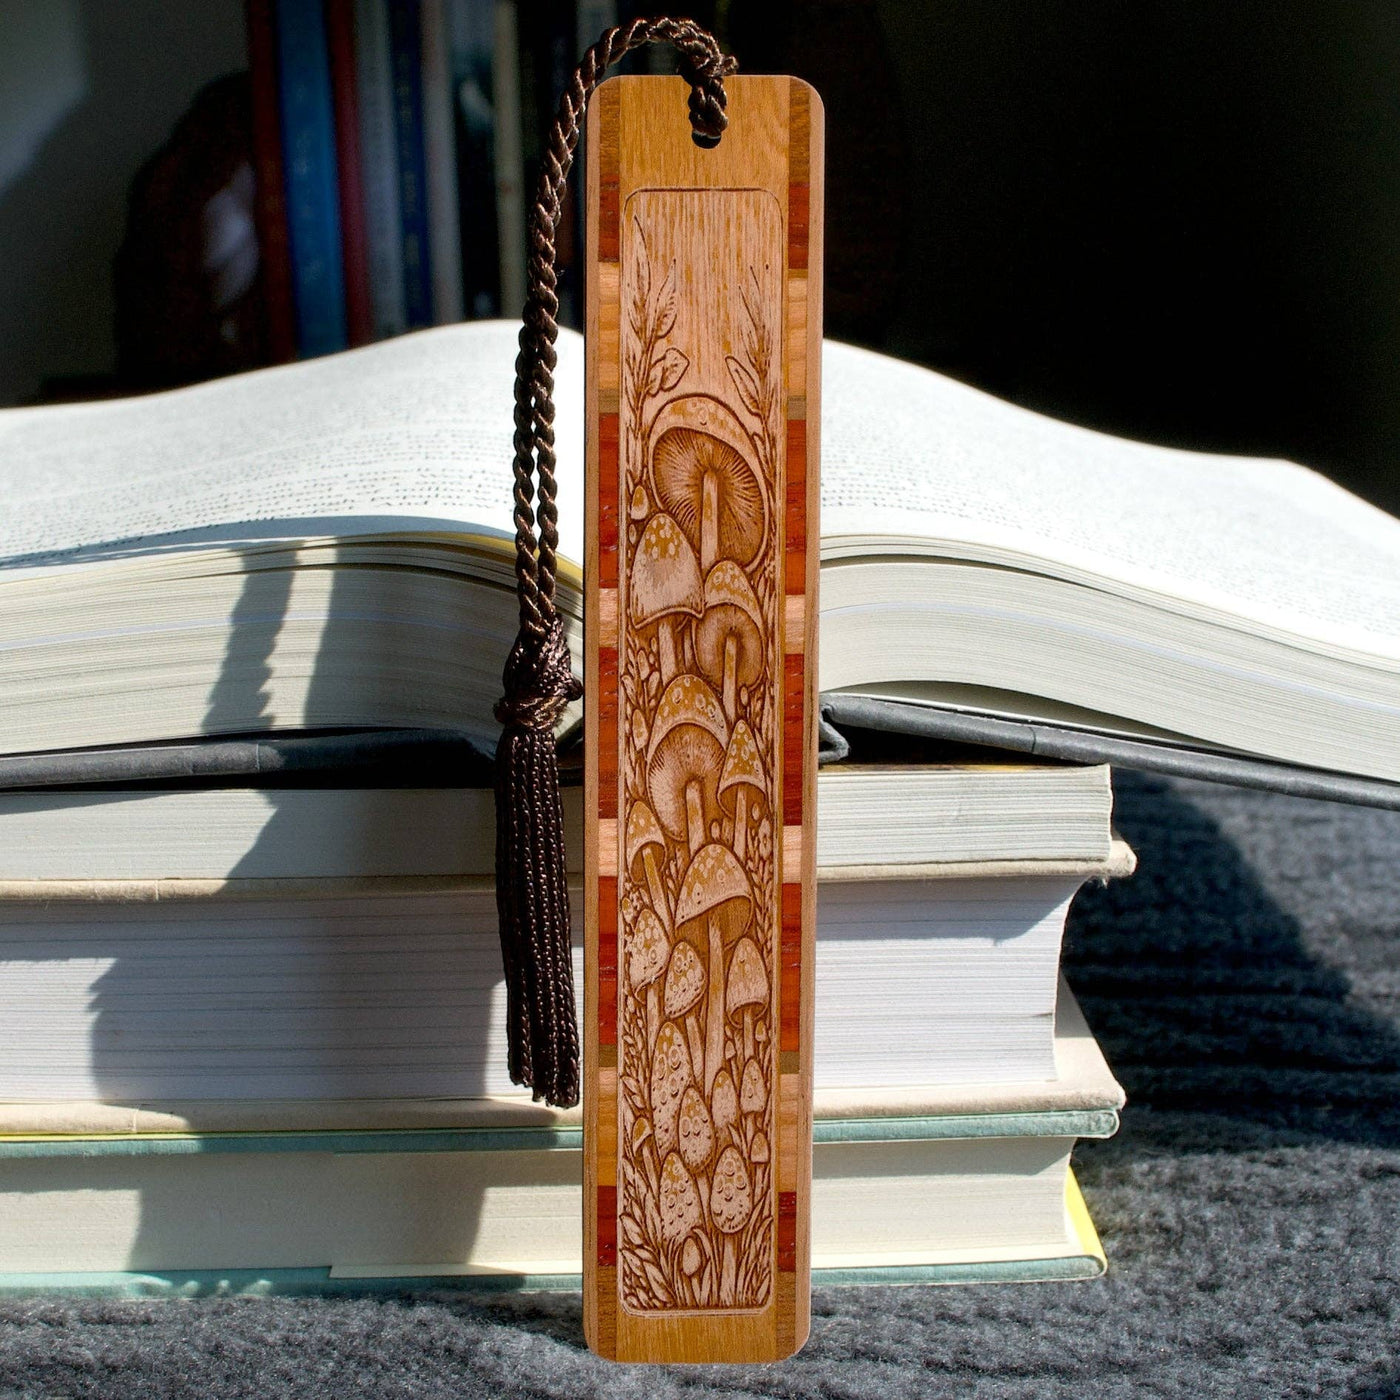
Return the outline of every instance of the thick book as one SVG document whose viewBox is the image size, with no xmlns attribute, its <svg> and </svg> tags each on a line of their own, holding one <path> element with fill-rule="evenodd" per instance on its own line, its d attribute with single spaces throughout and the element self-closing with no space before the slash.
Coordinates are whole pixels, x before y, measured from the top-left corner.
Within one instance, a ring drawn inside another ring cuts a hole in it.
<svg viewBox="0 0 1400 1400">
<path fill-rule="evenodd" d="M 0 794 L 0 1024 L 0 1100 L 144 1102 L 187 1099 L 461 1097 L 510 1091 L 495 1053 L 506 1016 L 489 845 L 492 797 L 488 789 L 192 789 Z M 865 1091 L 915 1083 L 1008 1082 L 1052 1077 L 1057 964 L 1068 904 L 1085 880 L 1129 873 L 1132 853 L 1111 838 L 1106 769 L 913 768 L 824 773 L 819 783 L 816 1085 Z M 662 960 L 631 974 L 648 977 L 651 1012 L 700 1037 L 684 1007 L 684 972 Z M 626 858 L 642 870 L 648 859 L 647 821 L 629 823 Z M 762 1015 L 737 1017 L 732 1032 L 756 1044 L 772 1031 Z M 567 793 L 573 852 L 580 850 L 579 788 Z M 880 831 L 876 814 L 895 807 L 911 814 L 907 825 Z"/>
<path fill-rule="evenodd" d="M 492 747 L 501 667 L 517 623 L 511 571 L 511 395 L 516 326 L 477 322 L 141 400 L 0 413 L 0 471 L 11 507 L 0 530 L 0 633 L 9 663 L 0 691 L 0 747 L 10 752 L 309 727 L 427 727 L 465 732 Z M 1183 452 L 1114 439 L 1010 406 L 935 373 L 870 352 L 828 342 L 824 353 L 820 682 L 824 692 L 1028 719 L 1065 714 L 1097 733 L 1400 784 L 1400 523 L 1295 464 Z M 582 340 L 563 334 L 557 378 L 561 545 L 560 605 L 577 644 L 582 543 Z"/>
<path fill-rule="evenodd" d="M 291 1121 L 285 1104 L 245 1105 L 237 1128 L 200 1128 L 200 1119 L 148 1113 L 142 1129 L 110 1131 L 69 1122 L 66 1131 L 38 1131 L 9 1105 L 0 1105 L 0 1293 L 78 1287 L 90 1292 L 319 1291 L 449 1280 L 507 1287 L 577 1287 L 581 1249 L 579 1112 L 497 1103 L 418 1105 L 422 1118 L 403 1126 L 414 1105 L 322 1107 Z M 1112 1135 L 1124 1100 L 1066 988 L 1056 1038 L 1057 1070 L 1044 1082 L 943 1090 L 922 1085 L 875 1105 L 818 1094 L 814 1127 L 813 1264 L 820 1282 L 959 1282 L 1091 1277 L 1104 1270 L 1102 1251 L 1068 1166 L 1076 1139 Z"/>
</svg>

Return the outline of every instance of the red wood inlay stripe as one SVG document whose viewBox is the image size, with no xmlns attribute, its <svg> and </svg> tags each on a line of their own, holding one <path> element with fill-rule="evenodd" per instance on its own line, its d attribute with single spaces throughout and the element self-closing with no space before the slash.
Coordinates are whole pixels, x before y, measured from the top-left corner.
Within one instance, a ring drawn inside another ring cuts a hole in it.
<svg viewBox="0 0 1400 1400">
<path fill-rule="evenodd" d="M 600 1045 L 616 1045 L 618 983 L 617 882 L 615 877 L 600 877 L 598 881 L 598 1040 Z"/>
<path fill-rule="evenodd" d="M 793 270 L 804 270 L 808 268 L 810 188 L 806 183 L 798 184 L 789 185 L 788 196 L 789 208 L 788 253 L 789 268 Z"/>
<path fill-rule="evenodd" d="M 597 258 L 600 263 L 616 263 L 619 259 L 619 224 L 620 194 L 618 177 L 604 175 L 600 181 L 600 191 Z"/>
<path fill-rule="evenodd" d="M 796 1192 L 786 1191 L 778 1193 L 777 1226 L 777 1266 L 780 1272 L 796 1272 L 796 1236 L 797 1214 Z"/>
<path fill-rule="evenodd" d="M 618 709 L 618 655 L 615 647 L 600 647 L 598 651 L 598 698 L 599 720 L 598 747 L 598 819 L 603 820 L 615 819 L 618 814 L 618 754 L 617 731 Z"/>
<path fill-rule="evenodd" d="M 805 691 L 805 653 L 784 655 L 783 744 L 783 821 L 786 826 L 801 826 L 803 821 L 805 735 L 804 717 Z"/>
<path fill-rule="evenodd" d="M 604 589 L 617 588 L 618 582 L 619 516 L 619 414 L 603 413 L 598 416 L 598 511 L 599 587 Z"/>
<path fill-rule="evenodd" d="M 617 1191 L 614 1185 L 598 1185 L 597 1190 L 597 1218 L 596 1227 L 597 1249 L 597 1264 L 602 1267 L 613 1267 L 617 1263 Z"/>
<path fill-rule="evenodd" d="M 786 538 L 785 591 L 789 594 L 804 594 L 806 589 L 807 561 L 807 478 L 806 419 L 788 419 L 786 425 Z"/>
<path fill-rule="evenodd" d="M 802 923 L 802 886 L 798 883 L 785 883 L 782 887 L 782 906 L 780 952 L 780 1052 L 800 1050 L 801 1020 L 801 961 L 803 934 Z"/>
</svg>

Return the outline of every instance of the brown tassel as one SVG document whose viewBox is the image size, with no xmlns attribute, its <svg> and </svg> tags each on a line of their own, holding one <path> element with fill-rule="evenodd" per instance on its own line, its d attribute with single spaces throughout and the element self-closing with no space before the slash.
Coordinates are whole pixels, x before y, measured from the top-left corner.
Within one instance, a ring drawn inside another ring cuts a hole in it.
<svg viewBox="0 0 1400 1400">
<path fill-rule="evenodd" d="M 580 1065 L 571 955 L 570 914 L 554 726 L 565 703 L 580 696 L 581 688 L 573 676 L 561 625 L 556 617 L 542 644 L 526 633 L 516 641 L 505 670 L 505 695 L 495 710 L 504 727 L 498 746 L 496 770 L 497 851 L 496 856 L 497 899 L 507 992 L 508 1065 L 512 1081 L 532 1088 L 534 1097 L 562 1107 L 578 1102 Z"/>
<path fill-rule="evenodd" d="M 512 1079 L 555 1106 L 571 1106 L 578 1101 L 580 1068 L 570 943 L 570 922 L 554 728 L 565 704 L 581 695 L 554 603 L 557 538 L 553 384 L 558 329 L 554 237 L 586 103 L 607 67 L 631 50 L 649 43 L 669 43 L 679 52 L 681 72 L 690 84 L 689 113 L 696 144 L 714 147 L 726 125 L 723 78 L 738 67 L 709 33 L 690 20 L 639 19 L 605 32 L 585 54 L 562 98 L 546 150 L 531 221 L 527 296 L 516 367 L 514 479 L 517 589 L 520 603 L 520 631 L 504 670 L 504 695 L 495 712 L 504 727 L 496 759 L 497 899 L 507 991 L 508 1064 Z"/>
</svg>

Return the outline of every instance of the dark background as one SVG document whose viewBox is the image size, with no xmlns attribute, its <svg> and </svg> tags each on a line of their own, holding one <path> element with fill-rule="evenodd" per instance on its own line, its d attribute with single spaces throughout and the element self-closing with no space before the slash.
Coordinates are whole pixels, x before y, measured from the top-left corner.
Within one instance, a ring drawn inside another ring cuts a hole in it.
<svg viewBox="0 0 1400 1400">
<path fill-rule="evenodd" d="M 821 90 L 828 114 L 827 333 L 914 358 L 1029 407 L 1122 434 L 1185 446 L 1285 456 L 1320 468 L 1382 506 L 1400 514 L 1400 0 L 704 0 L 667 7 L 712 24 L 748 70 L 797 72 Z M 114 370 L 112 263 L 125 226 L 127 188 L 207 81 L 247 65 L 242 0 L 0 0 L 0 166 L 0 292 L 0 404 L 67 392 Z"/>
<path fill-rule="evenodd" d="M 1288 457 L 1317 467 L 1391 512 L 1400 512 L 1400 5 L 1393 0 L 1058 0 L 903 0 L 732 0 L 696 7 L 696 17 L 714 22 L 747 71 L 790 71 L 814 83 L 826 102 L 828 139 L 827 333 L 919 360 L 1024 405 L 1117 433 L 1183 446 Z"/>
</svg>

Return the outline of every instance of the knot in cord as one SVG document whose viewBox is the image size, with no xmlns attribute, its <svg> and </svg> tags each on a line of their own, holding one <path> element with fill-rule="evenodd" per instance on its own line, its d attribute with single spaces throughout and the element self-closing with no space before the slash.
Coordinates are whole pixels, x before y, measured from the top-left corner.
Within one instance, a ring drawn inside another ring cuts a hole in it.
<svg viewBox="0 0 1400 1400">
<path fill-rule="evenodd" d="M 504 694 L 494 709 L 496 719 L 503 724 L 552 732 L 565 706 L 582 695 L 582 686 L 572 673 L 570 653 L 561 622 L 556 615 L 542 637 L 533 632 L 522 632 L 511 649 L 504 670 Z"/>
<path fill-rule="evenodd" d="M 706 45 L 694 50 L 678 46 L 681 54 L 681 73 L 691 87 L 688 105 L 693 137 L 697 144 L 708 149 L 717 146 L 728 123 L 723 79 L 737 71 L 737 60 L 720 52 L 717 46 Z"/>
</svg>

